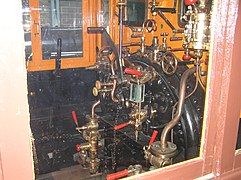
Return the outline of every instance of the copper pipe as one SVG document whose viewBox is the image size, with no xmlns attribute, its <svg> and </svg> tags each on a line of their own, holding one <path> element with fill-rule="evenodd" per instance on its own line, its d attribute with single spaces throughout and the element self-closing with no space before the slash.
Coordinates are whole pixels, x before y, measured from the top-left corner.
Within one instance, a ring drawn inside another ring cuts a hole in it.
<svg viewBox="0 0 241 180">
<path fill-rule="evenodd" d="M 111 92 L 111 97 L 112 101 L 117 103 L 118 101 L 118 100 L 115 96 L 115 92 L 117 84 L 117 80 L 115 78 L 113 81 L 113 86 Z M 111 72 L 114 77 L 116 74 L 114 68 L 114 62 L 113 61 L 109 62 L 111 63 Z"/>
<path fill-rule="evenodd" d="M 112 101 L 117 103 L 118 101 L 118 100 L 115 96 L 115 90 L 117 85 L 117 81 L 115 78 L 113 81 L 113 87 L 111 93 L 111 97 Z"/>
<path fill-rule="evenodd" d="M 92 118 L 96 117 L 95 116 L 95 108 L 100 104 L 100 100 L 97 101 L 97 102 L 92 105 Z"/>
<path fill-rule="evenodd" d="M 117 75 L 115 73 L 114 66 L 114 62 L 109 59 L 111 66 L 111 72 L 113 76 Z"/>
<path fill-rule="evenodd" d="M 160 139 L 162 149 L 166 149 L 167 147 L 167 136 L 170 131 L 179 121 L 182 114 L 183 107 L 185 100 L 186 84 L 188 77 L 196 71 L 196 69 L 197 68 L 193 67 L 184 72 L 181 78 L 180 85 L 179 95 L 179 99 L 177 108 L 177 112 L 175 114 L 174 118 L 167 124 L 162 132 L 161 137 L 161 141 Z"/>
</svg>

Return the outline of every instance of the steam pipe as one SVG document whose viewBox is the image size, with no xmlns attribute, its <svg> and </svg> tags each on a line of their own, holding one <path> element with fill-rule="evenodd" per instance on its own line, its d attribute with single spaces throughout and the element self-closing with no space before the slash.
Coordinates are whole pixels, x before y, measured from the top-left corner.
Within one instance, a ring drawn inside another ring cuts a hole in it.
<svg viewBox="0 0 241 180">
<path fill-rule="evenodd" d="M 161 142 L 161 147 L 162 149 L 166 149 L 167 147 L 167 136 L 170 131 L 179 121 L 182 114 L 183 107 L 185 100 L 186 84 L 188 77 L 196 71 L 196 68 L 194 67 L 191 68 L 185 71 L 181 78 L 179 94 L 179 99 L 177 108 L 177 112 L 176 112 L 174 117 L 165 127 L 162 132 L 161 137 L 160 144 Z"/>
<path fill-rule="evenodd" d="M 117 80 L 115 78 L 113 81 L 113 87 L 111 91 L 111 97 L 112 101 L 117 103 L 118 102 L 119 102 L 117 98 L 115 96 L 115 92 L 117 84 Z"/>
<path fill-rule="evenodd" d="M 92 105 L 92 118 L 96 117 L 95 116 L 95 108 L 100 104 L 100 100 L 97 101 L 97 102 Z"/>
<path fill-rule="evenodd" d="M 117 103 L 118 101 L 118 100 L 115 96 L 115 92 L 117 85 L 117 81 L 115 78 L 113 81 L 113 86 L 111 92 L 111 97 L 112 101 Z M 111 66 L 111 72 L 114 77 L 116 74 L 114 68 L 114 62 L 110 60 Z"/>
</svg>

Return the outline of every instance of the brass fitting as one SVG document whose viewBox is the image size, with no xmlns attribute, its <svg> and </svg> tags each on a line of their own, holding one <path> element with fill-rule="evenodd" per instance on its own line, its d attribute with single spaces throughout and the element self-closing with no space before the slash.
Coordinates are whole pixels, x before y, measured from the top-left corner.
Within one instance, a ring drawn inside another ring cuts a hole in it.
<svg viewBox="0 0 241 180">
<path fill-rule="evenodd" d="M 112 91 L 114 84 L 113 82 L 105 83 L 101 82 L 97 80 L 95 84 L 95 86 L 92 91 L 92 92 L 94 96 L 98 96 L 99 92 L 108 92 Z"/>
<path fill-rule="evenodd" d="M 91 174 L 95 174 L 98 170 L 99 164 L 99 160 L 97 156 L 97 151 L 99 146 L 98 141 L 100 137 L 98 130 L 99 125 L 98 123 L 98 119 L 95 117 L 86 117 L 90 120 L 89 121 L 85 126 L 75 128 L 79 131 L 83 131 L 83 135 L 84 139 L 88 142 L 80 144 L 80 149 L 82 153 L 82 154 L 86 154 L 86 152 L 89 152 L 89 156 L 88 158 L 84 157 L 86 158 L 84 159 L 89 159 L 89 164 L 90 172 Z M 83 161 L 86 162 L 86 161 L 87 160 Z"/>
<path fill-rule="evenodd" d="M 145 159 L 149 161 L 154 167 L 159 168 L 169 165 L 172 163 L 172 158 L 176 155 L 177 151 L 177 147 L 174 143 L 170 142 L 168 142 L 168 147 L 163 150 L 161 146 L 160 141 L 157 141 L 153 143 L 148 147 L 144 147 L 144 149 Z"/>
<path fill-rule="evenodd" d="M 163 36 L 162 41 L 162 50 L 165 51 L 167 50 L 167 36 L 170 35 L 166 32 L 162 32 L 164 33 L 161 33 L 162 38 Z"/>
<path fill-rule="evenodd" d="M 101 90 L 103 87 L 108 86 L 113 86 L 113 82 L 105 83 L 101 82 L 97 80 L 95 84 L 95 87 L 99 90 Z"/>
</svg>

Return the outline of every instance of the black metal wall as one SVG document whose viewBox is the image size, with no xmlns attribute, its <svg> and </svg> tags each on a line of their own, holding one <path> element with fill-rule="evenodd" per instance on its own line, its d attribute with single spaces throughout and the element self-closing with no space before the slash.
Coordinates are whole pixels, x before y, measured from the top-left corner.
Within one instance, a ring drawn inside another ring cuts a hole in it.
<svg viewBox="0 0 241 180">
<path fill-rule="evenodd" d="M 81 142 L 81 138 L 79 134 L 75 129 L 75 125 L 72 120 L 71 111 L 74 110 L 77 112 L 79 123 L 82 124 L 84 119 L 84 115 L 90 112 L 91 102 L 95 99 L 92 95 L 92 89 L 96 80 L 96 73 L 92 71 L 81 69 L 71 69 L 67 70 L 61 70 L 60 77 L 56 77 L 52 71 L 34 72 L 28 72 L 28 94 L 31 122 L 31 128 L 34 140 L 33 143 L 34 150 L 35 172 L 37 175 L 55 171 L 61 168 L 69 166 L 74 164 L 73 155 L 75 152 L 75 145 Z"/>
</svg>

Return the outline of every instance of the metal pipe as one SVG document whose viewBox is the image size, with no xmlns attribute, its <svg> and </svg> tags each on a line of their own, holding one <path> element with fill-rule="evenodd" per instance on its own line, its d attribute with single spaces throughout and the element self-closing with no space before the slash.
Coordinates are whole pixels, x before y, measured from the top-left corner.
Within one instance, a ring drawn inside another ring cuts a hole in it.
<svg viewBox="0 0 241 180">
<path fill-rule="evenodd" d="M 120 101 L 115 97 L 115 92 L 117 84 L 117 80 L 115 78 L 113 81 L 113 87 L 111 93 L 111 97 L 112 101 L 117 103 L 118 102 Z"/>
<path fill-rule="evenodd" d="M 179 99 L 177 108 L 177 112 L 176 112 L 174 117 L 165 127 L 162 132 L 161 137 L 160 144 L 161 142 L 161 147 L 162 149 L 166 149 L 167 147 L 167 136 L 170 131 L 179 121 L 182 114 L 183 107 L 185 100 L 186 84 L 188 77 L 196 71 L 196 69 L 197 68 L 193 67 L 184 72 L 181 78 L 180 84 L 179 95 Z"/>
<path fill-rule="evenodd" d="M 125 5 L 125 2 L 122 0 L 120 0 L 118 4 L 119 8 L 119 60 L 118 58 L 120 69 L 120 76 L 122 82 L 123 79 L 123 70 L 122 57 L 122 53 L 123 37 L 123 9 Z"/>
<path fill-rule="evenodd" d="M 97 102 L 92 105 L 92 118 L 96 117 L 95 116 L 95 108 L 100 104 L 100 100 L 97 101 Z"/>
<path fill-rule="evenodd" d="M 117 85 L 117 81 L 115 78 L 113 81 L 113 86 L 111 92 L 111 97 L 112 101 L 117 103 L 118 101 L 118 100 L 115 96 L 115 92 Z M 114 62 L 110 60 L 111 66 L 111 70 L 112 76 L 115 76 L 116 74 L 114 68 Z"/>
</svg>

